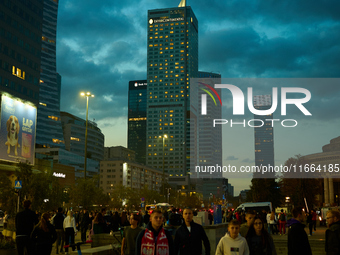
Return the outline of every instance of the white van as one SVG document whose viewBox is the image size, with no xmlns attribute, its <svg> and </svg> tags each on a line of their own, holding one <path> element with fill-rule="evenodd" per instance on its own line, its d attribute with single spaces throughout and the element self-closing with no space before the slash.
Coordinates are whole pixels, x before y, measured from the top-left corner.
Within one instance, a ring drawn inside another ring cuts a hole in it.
<svg viewBox="0 0 340 255">
<path fill-rule="evenodd" d="M 265 210 L 267 212 L 271 212 L 272 210 L 272 203 L 270 202 L 257 202 L 251 203 L 252 202 L 248 203 L 244 203 L 240 205 L 236 208 L 236 212 L 238 210 L 242 210 L 246 212 L 249 210 L 253 211 L 253 210 L 257 212 L 262 212 L 262 210 Z"/>
</svg>

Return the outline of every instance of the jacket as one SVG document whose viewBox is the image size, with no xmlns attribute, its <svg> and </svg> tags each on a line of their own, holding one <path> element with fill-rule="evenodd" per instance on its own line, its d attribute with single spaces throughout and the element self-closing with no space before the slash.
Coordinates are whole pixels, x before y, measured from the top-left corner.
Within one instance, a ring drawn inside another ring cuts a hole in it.
<svg viewBox="0 0 340 255">
<path fill-rule="evenodd" d="M 210 243 L 206 234 L 203 227 L 195 222 L 191 221 L 190 225 L 191 229 L 190 233 L 187 227 L 184 222 L 176 231 L 174 242 L 174 246 L 175 254 L 178 254 L 178 250 L 180 255 L 202 255 L 202 240 L 205 248 L 205 254 L 210 255 Z"/>
<path fill-rule="evenodd" d="M 340 255 L 340 221 L 337 221 L 330 225 L 329 229 L 326 230 L 325 250 L 327 255 Z"/>
<path fill-rule="evenodd" d="M 299 221 L 293 218 L 289 220 L 288 220 L 287 224 L 288 228 L 288 255 L 299 255 L 303 254 L 306 255 L 312 255 L 312 253 L 307 234 L 304 229 L 305 227 L 306 226 Z"/>
<path fill-rule="evenodd" d="M 26 236 L 30 236 L 32 232 L 34 227 L 39 221 L 37 216 L 33 211 L 29 209 L 25 209 L 24 211 L 20 212 L 16 215 L 15 221 L 16 225 L 16 235 L 17 237 L 22 235 Z"/>
</svg>

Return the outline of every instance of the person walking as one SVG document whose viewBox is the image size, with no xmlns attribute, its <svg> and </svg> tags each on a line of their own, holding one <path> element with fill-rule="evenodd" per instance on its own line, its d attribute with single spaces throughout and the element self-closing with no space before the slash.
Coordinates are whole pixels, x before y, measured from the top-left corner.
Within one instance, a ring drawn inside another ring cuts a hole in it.
<svg viewBox="0 0 340 255">
<path fill-rule="evenodd" d="M 292 211 L 293 218 L 288 221 L 287 223 L 288 229 L 288 255 L 312 255 L 312 253 L 310 245 L 308 239 L 308 237 L 304 229 L 305 225 L 301 223 L 304 222 L 306 217 L 306 215 L 302 208 L 303 207 L 295 207 Z"/>
<path fill-rule="evenodd" d="M 247 211 L 247 213 L 245 217 L 246 222 L 241 225 L 240 230 L 240 235 L 243 237 L 245 237 L 247 233 L 249 228 L 253 225 L 256 214 L 256 212 L 254 211 L 251 210 Z"/>
<path fill-rule="evenodd" d="M 63 227 L 64 218 L 65 218 L 63 214 L 63 208 L 59 207 L 58 210 L 58 211 L 53 217 L 51 220 L 51 221 L 55 228 L 57 235 L 56 250 L 56 254 L 60 253 L 59 252 L 59 244 L 60 246 L 60 252 L 63 253 L 63 251 L 65 235 Z"/>
<path fill-rule="evenodd" d="M 174 246 L 175 254 L 184 255 L 202 255 L 202 240 L 205 248 L 205 254 L 210 255 L 210 243 L 206 234 L 203 227 L 193 221 L 193 211 L 189 208 L 185 208 L 183 212 L 184 223 L 176 230 L 174 242 Z"/>
<path fill-rule="evenodd" d="M 77 232 L 75 221 L 75 219 L 73 216 L 73 212 L 68 210 L 67 217 L 64 219 L 63 226 L 65 233 L 65 245 L 74 244 L 75 234 L 76 236 Z M 68 255 L 68 248 L 65 248 L 65 254 Z M 75 248 L 72 248 L 72 250 L 75 250 Z M 70 241 L 71 238 L 71 243 Z"/>
<path fill-rule="evenodd" d="M 281 209 L 281 214 L 280 212 L 278 219 L 279 217 L 279 227 L 280 235 L 284 234 L 285 236 L 286 232 L 286 214 L 285 214 L 283 209 Z"/>
<path fill-rule="evenodd" d="M 135 253 L 136 245 L 136 241 L 139 234 L 143 229 L 142 228 L 138 226 L 141 220 L 141 219 L 140 215 L 134 214 L 133 213 L 130 217 L 130 226 L 126 227 L 124 230 L 122 242 L 121 251 L 121 255 L 134 255 Z"/>
<path fill-rule="evenodd" d="M 50 217 L 49 213 L 43 213 L 40 221 L 35 227 L 31 234 L 31 238 L 33 242 L 35 253 L 33 254 L 38 255 L 50 255 L 52 250 L 52 246 L 53 244 L 57 239 L 57 235 L 56 231 L 54 227 L 49 221 Z"/>
<path fill-rule="evenodd" d="M 175 255 L 174 253 L 173 240 L 171 234 L 163 228 L 163 215 L 161 211 L 156 209 L 151 213 L 150 217 L 150 221 L 147 226 L 145 231 L 141 231 L 137 237 L 136 246 L 136 250 L 135 255 L 155 255 L 153 254 L 160 255 L 164 254 L 171 255 Z"/>
<path fill-rule="evenodd" d="M 27 252 L 27 255 L 33 255 L 34 253 L 34 248 L 31 241 L 30 236 L 34 228 L 34 227 L 39 221 L 36 214 L 31 209 L 31 201 L 26 199 L 23 203 L 24 209 L 24 211 L 17 213 L 15 220 L 16 230 L 16 240 L 18 255 L 24 255 L 24 251 L 26 248 Z"/>
<path fill-rule="evenodd" d="M 90 224 L 91 224 L 89 216 L 89 211 L 88 213 L 87 208 L 84 208 L 79 217 L 79 223 L 81 234 L 81 238 L 82 242 L 85 242 L 87 237 L 86 234 Z"/>
<path fill-rule="evenodd" d="M 232 220 L 228 225 L 228 231 L 225 236 L 221 238 L 216 248 L 216 252 L 215 255 L 235 255 L 233 254 L 242 255 L 249 255 L 249 248 L 246 239 L 239 234 L 240 230 L 240 224 L 238 220 Z"/>
<path fill-rule="evenodd" d="M 325 235 L 326 239 L 325 244 L 325 250 L 327 255 L 340 255 L 340 241 L 339 243 L 340 237 L 340 212 L 336 210 L 332 210 L 327 212 L 326 216 L 328 229 L 326 231 Z"/>
<path fill-rule="evenodd" d="M 250 255 L 277 255 L 274 243 L 272 238 L 266 229 L 262 217 L 256 216 L 254 220 L 254 224 L 250 227 L 246 236 L 246 239 L 249 247 Z"/>
</svg>

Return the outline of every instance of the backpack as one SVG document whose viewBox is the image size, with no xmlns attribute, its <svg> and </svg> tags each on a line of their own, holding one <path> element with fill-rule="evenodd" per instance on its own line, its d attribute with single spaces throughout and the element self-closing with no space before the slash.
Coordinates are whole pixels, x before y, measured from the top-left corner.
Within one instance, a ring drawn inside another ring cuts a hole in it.
<svg viewBox="0 0 340 255">
<path fill-rule="evenodd" d="M 285 221 L 285 214 L 283 213 L 281 213 L 279 219 L 281 221 Z"/>
</svg>

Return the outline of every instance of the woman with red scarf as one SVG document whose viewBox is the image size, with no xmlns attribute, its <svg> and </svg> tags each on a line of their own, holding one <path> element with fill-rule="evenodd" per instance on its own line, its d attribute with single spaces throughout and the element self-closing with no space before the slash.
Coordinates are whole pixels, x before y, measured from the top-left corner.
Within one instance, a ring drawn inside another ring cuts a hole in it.
<svg viewBox="0 0 340 255">
<path fill-rule="evenodd" d="M 145 231 L 141 231 L 137 238 L 136 249 L 136 255 L 173 255 L 174 250 L 173 247 L 173 240 L 171 234 L 163 228 L 163 213 L 159 210 L 154 210 L 150 217 L 150 221 L 146 227 Z"/>
</svg>

